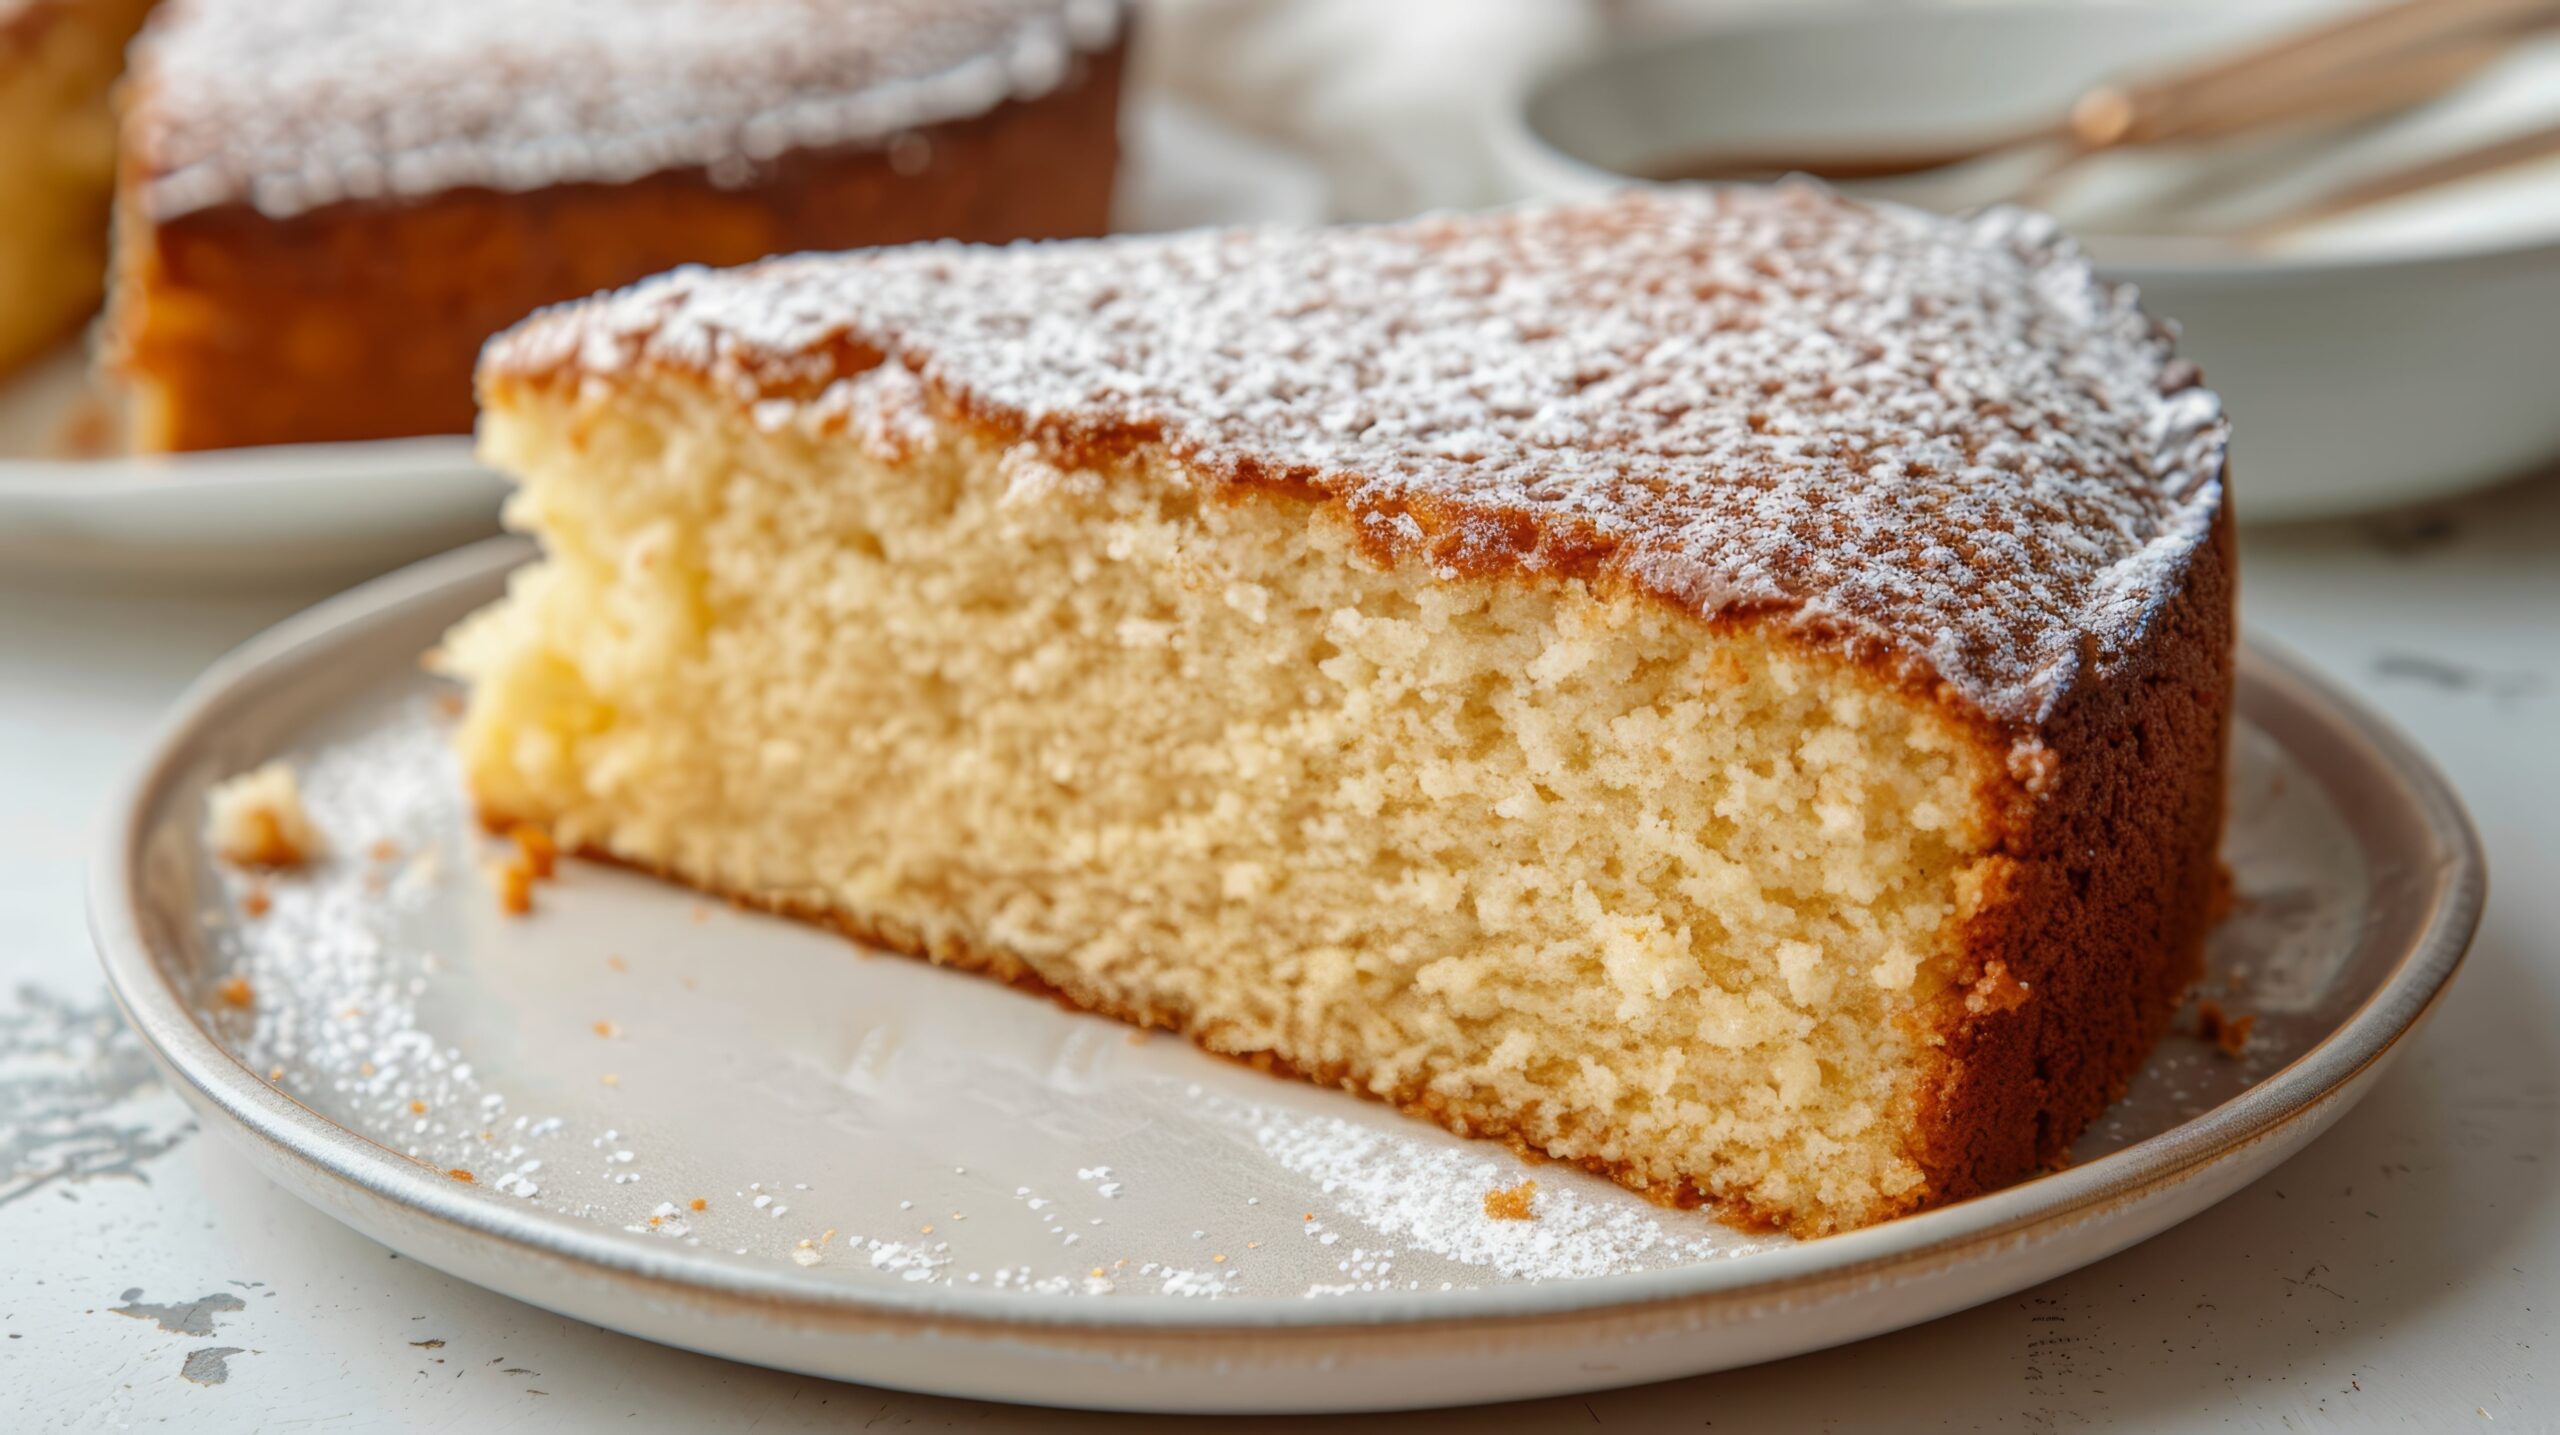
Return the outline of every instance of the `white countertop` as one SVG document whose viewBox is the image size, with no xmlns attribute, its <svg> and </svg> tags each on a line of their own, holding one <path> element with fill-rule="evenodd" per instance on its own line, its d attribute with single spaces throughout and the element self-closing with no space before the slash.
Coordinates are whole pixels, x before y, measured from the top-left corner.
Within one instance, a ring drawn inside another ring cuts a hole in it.
<svg viewBox="0 0 2560 1435">
<path fill-rule="evenodd" d="M 2252 631 L 2295 648 L 2374 700 L 2438 757 L 2467 798 L 2491 852 L 2490 906 L 2469 966 L 2441 1009 L 2361 1108 L 2275 1175 L 2167 1235 L 2050 1285 L 1900 1334 L 1768 1366 L 1661 1386 L 1481 1411 L 1342 1420 L 1342 1429 L 2195 1429 L 2560 1427 L 2560 871 L 2560 475 L 2414 514 L 2247 536 L 2242 601 Z M 1146 1421 L 1007 1409 L 830 1384 L 654 1347 L 485 1293 L 393 1255 L 273 1188 L 221 1140 L 199 1135 L 113 1021 L 83 926 L 82 869 L 106 802 L 163 708 L 202 665 L 317 593 L 147 598 L 0 587 L 0 1015 L 0 1431 L 186 1424 L 202 1429 L 378 1428 L 735 1430 L 1133 1428 Z"/>
</svg>

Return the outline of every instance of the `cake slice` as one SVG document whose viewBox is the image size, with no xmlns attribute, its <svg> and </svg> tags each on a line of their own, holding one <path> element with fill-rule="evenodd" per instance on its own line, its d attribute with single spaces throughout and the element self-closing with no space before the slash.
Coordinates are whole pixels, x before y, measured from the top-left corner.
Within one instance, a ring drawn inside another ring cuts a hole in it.
<svg viewBox="0 0 2560 1435">
<path fill-rule="evenodd" d="M 1125 36 L 1119 0 L 436 0 L 170 0 L 138 45 L 123 120 L 110 359 L 126 391 L 132 448 L 154 451 L 468 431 L 473 417 L 471 367 L 488 336 L 532 310 L 690 261 L 735 264 L 774 253 L 942 238 L 999 240 L 1103 233 L 1117 160 L 1116 113 Z"/>
<path fill-rule="evenodd" d="M 98 306 L 105 270 L 107 220 L 115 163 L 114 129 L 108 94 L 122 67 L 125 44 L 141 23 L 152 0 L 0 0 L 0 375 L 4 375 L 69 337 Z"/>
<path fill-rule="evenodd" d="M 945 246 L 680 273 L 530 320 L 483 359 L 483 453 L 522 481 L 510 513 L 546 553 L 444 645 L 442 663 L 473 686 L 458 740 L 472 794 L 490 822 L 546 824 L 565 845 L 1064 999 L 1607 1174 L 1652 1197 L 1810 1236 L 1996 1187 L 2059 1157 L 2140 1065 L 2191 978 L 2214 903 L 2234 630 L 2219 408 L 2157 327 L 2038 223 L 2010 213 L 1963 223 L 1792 189 L 1659 192 L 1372 229 L 1251 231 L 992 249 Z"/>
</svg>

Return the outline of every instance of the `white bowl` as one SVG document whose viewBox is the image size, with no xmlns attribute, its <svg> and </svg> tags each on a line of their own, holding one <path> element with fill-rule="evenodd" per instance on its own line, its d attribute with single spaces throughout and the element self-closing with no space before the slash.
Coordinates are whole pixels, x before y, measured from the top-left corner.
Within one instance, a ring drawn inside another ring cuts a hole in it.
<svg viewBox="0 0 2560 1435">
<path fill-rule="evenodd" d="M 86 359 L 76 347 L 0 384 L 0 577 L 121 587 L 172 588 L 301 586 L 361 578 L 497 531 L 505 480 L 475 462 L 469 437 L 449 435 L 360 442 L 299 444 L 164 455 L 61 456 L 53 436 L 90 401 Z"/>
<path fill-rule="evenodd" d="M 2088 247 L 2105 275 L 2139 285 L 2148 308 L 2182 326 L 2182 350 L 2198 362 L 2234 417 L 2237 512 L 2250 521 L 2325 516 L 2436 497 L 2517 474 L 2560 453 L 2560 164 L 2401 202 L 2388 222 L 2335 227 L 2274 253 L 2114 234 L 2091 237 Z M 2085 87 L 2124 68 L 2214 49 L 2299 18 L 2307 7 L 2299 1 L 2240 5 L 2029 3 L 1943 8 L 1800 8 L 1727 20 L 1684 39 L 1569 63 L 1496 108 L 1492 145 L 1506 180 L 1519 198 L 1589 195 L 1696 152 L 1814 153 L 1862 143 L 1869 151 L 1967 139 L 2057 115 Z M 2535 104 L 2560 94 L 2560 53 L 2535 52 L 2508 61 L 2486 103 Z"/>
</svg>

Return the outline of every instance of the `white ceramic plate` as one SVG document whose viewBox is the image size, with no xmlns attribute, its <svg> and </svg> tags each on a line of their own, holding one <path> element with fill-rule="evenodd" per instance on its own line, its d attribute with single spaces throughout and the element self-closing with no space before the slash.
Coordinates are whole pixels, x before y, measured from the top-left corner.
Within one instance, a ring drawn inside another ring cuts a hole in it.
<svg viewBox="0 0 2560 1435">
<path fill-rule="evenodd" d="M 2101 1258 L 2195 1213 L 2273 1167 L 2348 1109 L 2453 973 L 2479 912 L 2483 868 L 2457 801 L 2406 743 L 2314 678 L 2260 651 L 2246 656 L 2229 852 L 2243 901 L 2213 943 L 2213 988 L 2259 1021 L 2241 1060 L 2177 1034 L 2061 1172 L 1956 1207 L 1813 1243 L 1742 1234 L 1337 1093 L 1283 1081 L 981 980 L 900 958 L 866 959 L 831 934 L 725 908 L 616 869 L 570 863 L 524 919 L 500 914 L 445 746 L 447 693 L 414 660 L 452 620 L 496 595 L 524 547 L 506 539 L 450 554 L 347 594 L 265 635 L 211 671 L 181 706 L 123 802 L 94 873 L 93 927 L 116 994 L 180 1092 L 289 1190 L 404 1254 L 530 1302 L 640 1336 L 761 1364 L 935 1393 L 1028 1402 L 1172 1410 L 1293 1411 L 1402 1407 L 1529 1397 L 1699 1373 L 1843 1342 L 1960 1309 Z M 294 761 L 333 855 L 312 872 L 262 883 L 270 911 L 243 916 L 250 880 L 209 862 L 200 840 L 207 784 L 279 754 Z M 1534 1176 L 1538 1219 L 1489 1221 L 1483 1194 Z"/>
<path fill-rule="evenodd" d="M 0 385 L 0 572 L 136 582 L 278 582 L 364 575 L 495 532 L 504 481 L 472 460 L 469 438 L 454 436 L 353 443 L 293 445 L 157 457 L 69 457 L 61 452 L 61 433 L 75 410 L 88 402 L 84 364 L 68 352 Z"/>
</svg>

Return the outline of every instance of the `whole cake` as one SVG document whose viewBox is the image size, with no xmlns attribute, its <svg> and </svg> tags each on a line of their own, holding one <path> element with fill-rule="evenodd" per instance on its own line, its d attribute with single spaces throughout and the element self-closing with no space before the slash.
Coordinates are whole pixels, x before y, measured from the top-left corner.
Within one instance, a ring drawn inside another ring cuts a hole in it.
<svg viewBox="0 0 2560 1435">
<path fill-rule="evenodd" d="M 98 304 L 104 275 L 109 204 L 115 165 L 114 127 L 108 94 L 122 66 L 125 44 L 143 19 L 151 0 L 0 0 L 0 377 L 70 336 Z"/>
<path fill-rule="evenodd" d="M 483 359 L 483 453 L 523 481 L 510 513 L 547 554 L 446 642 L 440 661 L 473 685 L 458 741 L 484 817 L 956 967 L 976 969 L 1610 1175 L 1658 1199 L 1815 1235 L 1981 1192 L 2057 1159 L 2139 1066 L 2192 977 L 2215 902 L 2234 619 L 2219 407 L 2159 328 L 2035 219 L 1946 220 L 1797 189 L 1660 192 L 1367 229 L 1247 231 L 991 249 L 947 245 L 676 274 L 530 320 Z"/>
<path fill-rule="evenodd" d="M 1101 233 L 1107 227 L 1124 31 L 1118 0 L 446 0 L 415 6 L 368 0 L 169 0 L 138 44 L 123 117 L 110 351 L 128 397 L 130 444 L 145 451 L 468 431 L 473 417 L 471 367 L 486 337 L 534 309 L 689 261 L 734 264 L 780 252 L 946 238 L 997 240 Z"/>
</svg>

